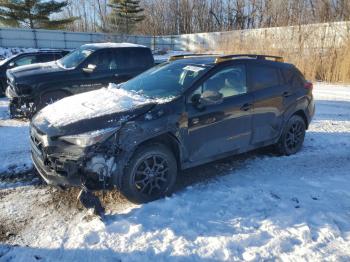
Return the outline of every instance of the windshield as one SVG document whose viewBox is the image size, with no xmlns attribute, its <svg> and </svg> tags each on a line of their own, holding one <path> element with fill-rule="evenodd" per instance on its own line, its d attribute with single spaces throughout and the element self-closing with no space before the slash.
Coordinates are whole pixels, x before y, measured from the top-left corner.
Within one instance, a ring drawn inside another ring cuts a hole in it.
<svg viewBox="0 0 350 262">
<path fill-rule="evenodd" d="M 178 96 L 196 80 L 209 70 L 209 67 L 202 65 L 191 65 L 180 63 L 166 63 L 154 67 L 140 75 L 132 79 L 127 82 L 120 85 L 122 89 L 135 92 L 147 97 L 152 98 L 172 98 Z"/>
<path fill-rule="evenodd" d="M 88 49 L 85 47 L 81 47 L 68 54 L 59 60 L 58 59 L 58 64 L 62 67 L 67 69 L 70 68 L 74 68 L 78 66 L 81 63 L 90 55 L 94 52 L 94 50 Z"/>
</svg>

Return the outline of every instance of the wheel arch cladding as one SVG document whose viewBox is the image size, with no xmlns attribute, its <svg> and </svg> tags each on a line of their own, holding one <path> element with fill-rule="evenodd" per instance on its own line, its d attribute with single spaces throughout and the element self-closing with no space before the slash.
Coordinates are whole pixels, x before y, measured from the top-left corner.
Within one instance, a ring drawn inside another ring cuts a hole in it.
<svg viewBox="0 0 350 262">
<path fill-rule="evenodd" d="M 296 115 L 297 115 L 301 117 L 304 121 L 304 122 L 307 130 L 309 126 L 309 125 L 305 112 L 303 110 L 299 110 L 297 111 L 291 116 Z"/>
<path fill-rule="evenodd" d="M 161 144 L 167 147 L 174 154 L 175 160 L 176 158 L 178 168 L 181 169 L 182 158 L 180 157 L 182 156 L 180 146 L 180 142 L 172 133 L 168 132 L 148 139 L 138 144 L 133 152 L 130 157 L 134 154 L 137 149 L 143 146 L 147 146 L 149 144 Z"/>
</svg>

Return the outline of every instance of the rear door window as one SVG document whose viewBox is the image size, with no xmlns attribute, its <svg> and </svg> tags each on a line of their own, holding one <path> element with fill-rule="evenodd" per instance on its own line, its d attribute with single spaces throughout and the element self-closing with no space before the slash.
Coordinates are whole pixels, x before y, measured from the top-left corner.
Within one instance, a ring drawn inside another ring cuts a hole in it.
<svg viewBox="0 0 350 262">
<path fill-rule="evenodd" d="M 273 67 L 265 66 L 250 65 L 250 73 L 252 89 L 254 90 L 258 90 L 276 86 L 280 85 L 280 79 L 279 70 Z"/>
<path fill-rule="evenodd" d="M 116 49 L 116 54 L 119 68 L 122 69 L 133 69 L 148 68 L 152 66 L 154 62 L 153 59 L 152 55 L 147 48 L 122 48 L 117 50 Z"/>
<path fill-rule="evenodd" d="M 38 56 L 37 61 L 42 63 L 49 62 L 55 60 L 55 54 L 41 54 L 39 55 Z"/>
<path fill-rule="evenodd" d="M 90 59 L 88 60 L 88 64 L 91 64 L 96 66 L 95 72 L 96 71 L 112 71 L 117 69 L 117 63 L 115 55 L 113 51 L 114 50 L 107 50 L 103 51 L 94 53 Z"/>
</svg>

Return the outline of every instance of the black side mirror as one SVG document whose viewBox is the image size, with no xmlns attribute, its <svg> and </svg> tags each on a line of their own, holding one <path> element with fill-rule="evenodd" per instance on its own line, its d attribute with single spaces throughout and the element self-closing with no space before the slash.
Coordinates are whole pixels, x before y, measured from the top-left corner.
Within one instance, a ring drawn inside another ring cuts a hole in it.
<svg viewBox="0 0 350 262">
<path fill-rule="evenodd" d="M 86 73 L 90 73 L 89 74 L 94 72 L 95 68 L 96 70 L 96 65 L 90 64 L 88 64 L 88 66 L 84 68 L 81 69 Z"/>
<path fill-rule="evenodd" d="M 15 66 L 15 63 L 14 62 L 11 62 L 8 64 L 8 68 L 11 68 Z"/>
<path fill-rule="evenodd" d="M 202 93 L 199 100 L 199 104 L 204 106 L 217 105 L 222 103 L 223 101 L 223 95 L 217 91 L 210 91 L 210 90 Z"/>
</svg>

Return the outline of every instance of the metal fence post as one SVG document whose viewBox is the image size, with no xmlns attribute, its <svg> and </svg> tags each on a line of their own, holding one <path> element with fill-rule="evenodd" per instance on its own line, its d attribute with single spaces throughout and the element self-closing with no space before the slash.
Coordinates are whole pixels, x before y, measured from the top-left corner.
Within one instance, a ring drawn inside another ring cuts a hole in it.
<svg viewBox="0 0 350 262">
<path fill-rule="evenodd" d="M 174 37 L 174 35 L 171 35 L 170 38 L 170 45 L 172 50 L 175 50 Z"/>
<path fill-rule="evenodd" d="M 66 37 L 66 33 L 64 30 L 63 34 L 64 42 L 64 48 L 67 49 L 67 44 Z"/>
<path fill-rule="evenodd" d="M 36 31 L 35 29 L 32 29 L 33 35 L 34 39 L 33 37 L 35 48 L 38 48 L 38 43 Z"/>
<path fill-rule="evenodd" d="M 3 46 L 3 42 L 2 39 L 3 41 L 2 34 L 2 30 L 0 27 L 0 46 Z"/>
<path fill-rule="evenodd" d="M 151 47 L 154 52 L 156 49 L 156 36 L 153 36 L 152 41 Z"/>
</svg>

